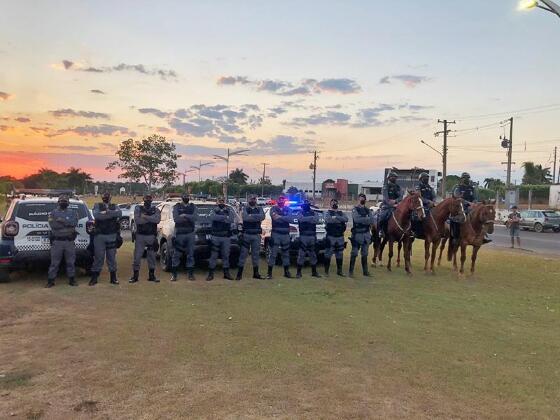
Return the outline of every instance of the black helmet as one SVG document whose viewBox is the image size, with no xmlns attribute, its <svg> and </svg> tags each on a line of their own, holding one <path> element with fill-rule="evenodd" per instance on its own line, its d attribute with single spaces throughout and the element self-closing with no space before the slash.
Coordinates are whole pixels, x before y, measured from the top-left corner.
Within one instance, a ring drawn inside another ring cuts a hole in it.
<svg viewBox="0 0 560 420">
<path fill-rule="evenodd" d="M 429 174 L 425 172 L 423 172 L 419 174 L 418 179 L 421 180 L 423 179 L 421 178 L 429 178 Z"/>
<path fill-rule="evenodd" d="M 471 179 L 470 178 L 470 174 L 466 172 L 464 172 L 461 174 L 461 178 Z"/>
<path fill-rule="evenodd" d="M 387 178 L 394 177 L 398 177 L 398 174 L 394 171 L 390 171 L 387 176 Z"/>
</svg>

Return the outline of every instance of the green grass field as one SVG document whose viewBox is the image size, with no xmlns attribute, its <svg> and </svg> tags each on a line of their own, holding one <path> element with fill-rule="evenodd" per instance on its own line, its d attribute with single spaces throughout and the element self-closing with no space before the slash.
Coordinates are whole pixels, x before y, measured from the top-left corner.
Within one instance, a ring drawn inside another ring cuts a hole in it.
<svg viewBox="0 0 560 420">
<path fill-rule="evenodd" d="M 111 288 L 105 272 L 101 284 L 91 289 L 81 277 L 79 288 L 70 288 L 61 279 L 53 289 L 43 289 L 44 275 L 37 273 L 15 276 L 11 283 L 0 284 L 0 417 L 31 418 L 261 418 L 265 417 L 296 418 L 557 418 L 560 411 L 560 322 L 560 262 L 554 259 L 482 249 L 477 277 L 458 279 L 445 264 L 435 277 L 420 273 L 420 248 L 415 249 L 413 278 L 405 276 L 401 268 L 390 274 L 381 268 L 373 269 L 374 279 L 341 279 L 331 275 L 329 279 L 284 280 L 279 273 L 275 281 L 205 282 L 200 270 L 197 282 L 168 282 L 168 274 L 161 273 L 162 284 L 148 284 L 144 270 L 139 284 L 126 284 L 130 269 L 131 245 L 126 243 L 120 255 L 122 285 Z"/>
</svg>

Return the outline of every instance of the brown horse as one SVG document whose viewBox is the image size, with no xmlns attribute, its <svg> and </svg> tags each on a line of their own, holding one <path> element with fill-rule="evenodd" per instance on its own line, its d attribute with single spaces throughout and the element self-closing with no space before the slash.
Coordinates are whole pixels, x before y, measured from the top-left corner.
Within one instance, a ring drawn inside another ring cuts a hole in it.
<svg viewBox="0 0 560 420">
<path fill-rule="evenodd" d="M 436 256 L 436 252 L 441 240 L 445 238 L 446 232 L 446 221 L 451 217 L 458 220 L 461 224 L 465 221 L 466 217 L 463 206 L 463 202 L 461 198 L 455 198 L 451 197 L 444 200 L 431 209 L 429 213 L 423 221 L 422 224 L 424 236 L 425 260 L 424 270 L 428 273 L 428 262 L 431 256 L 430 266 L 429 270 L 434 275 L 434 264 Z M 430 245 L 433 248 L 430 255 Z"/>
<path fill-rule="evenodd" d="M 453 267 L 456 272 L 457 268 L 457 260 L 456 255 L 460 247 L 461 251 L 461 266 L 459 272 L 462 276 L 464 272 L 464 265 L 466 258 L 466 252 L 467 246 L 471 245 L 473 248 L 471 259 L 471 266 L 470 273 L 474 274 L 477 255 L 480 248 L 483 243 L 485 233 L 492 234 L 494 230 L 495 210 L 494 206 L 490 204 L 480 203 L 472 205 L 466 219 L 465 223 L 461 224 L 460 231 L 460 236 L 458 244 L 449 243 L 447 257 L 448 261 L 453 260 Z M 444 242 L 440 248 L 440 257 L 445 244 Z"/>
<path fill-rule="evenodd" d="M 399 203 L 390 217 L 387 229 L 387 233 L 381 245 L 381 251 L 385 243 L 389 242 L 389 250 L 387 268 L 391 272 L 391 262 L 393 255 L 393 248 L 394 242 L 402 243 L 405 262 L 405 269 L 408 274 L 411 274 L 411 264 L 410 262 L 412 241 L 414 237 L 412 229 L 412 220 L 411 222 L 412 213 L 416 212 L 418 220 L 422 221 L 426 217 L 420 194 L 415 191 L 409 191 L 407 196 Z"/>
</svg>

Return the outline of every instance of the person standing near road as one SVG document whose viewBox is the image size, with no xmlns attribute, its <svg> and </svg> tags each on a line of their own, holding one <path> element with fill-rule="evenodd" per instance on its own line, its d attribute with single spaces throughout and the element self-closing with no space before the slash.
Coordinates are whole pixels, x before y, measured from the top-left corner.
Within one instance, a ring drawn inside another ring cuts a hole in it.
<svg viewBox="0 0 560 420">
<path fill-rule="evenodd" d="M 320 220 L 320 216 L 312 209 L 309 201 L 306 199 L 302 205 L 302 212 L 297 215 L 297 220 L 299 227 L 299 248 L 297 262 L 297 269 L 296 278 L 302 278 L 302 269 L 305 262 L 305 258 L 309 257 L 310 262 L 312 269 L 312 277 L 320 278 L 322 276 L 317 272 L 316 233 L 316 227 Z"/>
<path fill-rule="evenodd" d="M 272 271 L 275 264 L 278 252 L 281 252 L 282 262 L 284 269 L 284 277 L 289 278 L 293 278 L 289 270 L 290 262 L 289 249 L 290 251 L 290 223 L 293 223 L 294 219 L 288 206 L 286 206 L 286 197 L 282 195 L 278 198 L 277 205 L 271 207 L 270 212 L 272 223 L 272 230 L 269 244 L 270 248 L 270 253 L 268 263 L 268 268 L 267 279 L 272 279 Z"/>
<path fill-rule="evenodd" d="M 51 260 L 48 275 L 47 288 L 53 287 L 57 276 L 62 259 L 64 258 L 66 265 L 66 271 L 69 281 L 69 286 L 77 286 L 75 279 L 75 267 L 76 253 L 75 240 L 77 235 L 76 228 L 78 224 L 78 216 L 75 210 L 69 209 L 69 197 L 63 193 L 58 200 L 58 207 L 49 214 L 48 221 L 51 231 L 51 250 L 50 248 Z"/>
<path fill-rule="evenodd" d="M 328 277 L 330 265 L 332 255 L 335 255 L 338 276 L 345 277 L 342 270 L 343 260 L 343 254 L 345 242 L 344 237 L 348 220 L 348 217 L 343 212 L 338 209 L 338 200 L 333 198 L 330 203 L 332 207 L 325 213 L 326 235 L 326 247 L 324 256 L 325 260 L 325 273 Z"/>
<path fill-rule="evenodd" d="M 118 248 L 122 245 L 122 239 L 120 236 L 120 225 L 119 221 L 122 216 L 122 212 L 116 205 L 111 203 L 111 196 L 109 192 L 105 192 L 102 196 L 102 202 L 94 205 L 93 212 L 93 216 L 95 220 L 94 245 L 94 258 L 89 286 L 97 285 L 99 276 L 104 264 L 105 256 L 110 274 L 110 283 L 114 285 L 119 284 L 116 273 L 117 269 L 116 253 Z"/>
<path fill-rule="evenodd" d="M 206 280 L 210 281 L 214 279 L 214 273 L 219 253 L 222 261 L 224 279 L 233 280 L 229 270 L 229 264 L 231 241 L 231 225 L 235 220 L 234 210 L 227 206 L 223 197 L 219 197 L 217 201 L 217 206 L 210 212 L 209 219 L 212 225 L 211 238 L 211 255 L 209 263 L 209 272 Z"/>
<path fill-rule="evenodd" d="M 518 248 L 521 248 L 520 235 L 520 229 L 521 215 L 518 211 L 517 205 L 516 207 L 515 205 L 511 207 L 511 212 L 508 216 L 508 221 L 507 219 L 506 225 L 510 231 L 511 243 L 511 248 L 514 248 L 514 242 L 516 238 L 517 244 Z"/>
<path fill-rule="evenodd" d="M 137 205 L 134 210 L 134 218 L 137 228 L 134 250 L 133 271 L 133 276 L 130 278 L 129 283 L 136 283 L 139 279 L 139 273 L 142 257 L 145 249 L 147 253 L 147 259 L 149 271 L 149 276 L 148 281 L 158 283 L 159 281 L 155 275 L 156 261 L 156 253 L 159 248 L 157 240 L 157 226 L 161 219 L 161 213 L 159 209 L 152 205 L 152 195 L 147 193 L 144 197 L 144 201 L 143 205 Z"/>
<path fill-rule="evenodd" d="M 265 217 L 262 207 L 257 206 L 257 200 L 256 195 L 251 195 L 248 201 L 248 205 L 244 207 L 242 211 L 243 229 L 241 240 L 241 249 L 236 280 L 241 280 L 246 259 L 250 250 L 251 254 L 253 267 L 253 279 L 260 279 L 264 278 L 259 273 L 259 266 L 261 242 L 262 231 L 261 224 Z"/>
<path fill-rule="evenodd" d="M 195 232 L 195 224 L 198 219 L 198 211 L 196 205 L 189 202 L 189 197 L 188 193 L 183 193 L 181 197 L 182 202 L 176 204 L 173 208 L 173 218 L 175 226 L 175 233 L 173 241 L 172 268 L 172 274 L 171 281 L 176 281 L 178 270 L 182 256 L 185 256 L 186 262 L 186 267 L 188 274 L 188 279 L 194 282 L 194 253 L 196 237 Z"/>
<path fill-rule="evenodd" d="M 353 277 L 355 264 L 358 253 L 361 252 L 361 260 L 363 275 L 369 277 L 370 275 L 368 268 L 367 259 L 372 238 L 371 235 L 371 226 L 374 221 L 373 213 L 365 206 L 366 200 L 365 194 L 359 194 L 359 202 L 352 211 L 353 225 L 351 232 L 352 234 L 350 239 L 352 246 L 349 273 L 350 277 Z"/>
</svg>

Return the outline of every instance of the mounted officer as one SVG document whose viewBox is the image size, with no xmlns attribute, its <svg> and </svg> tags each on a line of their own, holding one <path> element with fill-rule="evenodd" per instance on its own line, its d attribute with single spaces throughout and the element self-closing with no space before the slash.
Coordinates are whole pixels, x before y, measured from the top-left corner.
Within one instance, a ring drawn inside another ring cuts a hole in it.
<svg viewBox="0 0 560 420">
<path fill-rule="evenodd" d="M 161 219 L 161 213 L 159 209 L 152 205 L 152 194 L 147 194 L 143 197 L 144 201 L 143 205 L 136 205 L 134 212 L 134 218 L 137 228 L 135 240 L 133 266 L 133 276 L 129 279 L 129 283 L 134 283 L 139 281 L 139 273 L 142 257 L 145 249 L 147 253 L 147 259 L 149 271 L 149 276 L 148 281 L 159 282 L 155 275 L 156 261 L 156 253 L 159 248 L 157 240 L 157 226 Z"/>
<path fill-rule="evenodd" d="M 229 270 L 229 262 L 232 230 L 231 232 L 231 225 L 235 220 L 235 216 L 232 209 L 225 205 L 224 197 L 219 197 L 217 201 L 217 206 L 210 212 L 209 219 L 212 225 L 211 230 L 211 256 L 209 262 L 209 272 L 206 280 L 210 281 L 214 279 L 214 273 L 219 253 L 221 255 L 224 279 L 233 280 Z"/>
<path fill-rule="evenodd" d="M 122 216 L 122 212 L 116 205 L 111 203 L 111 193 L 105 192 L 102 196 L 102 202 L 94 205 L 93 212 L 93 216 L 95 220 L 94 243 L 94 262 L 93 260 L 91 279 L 89 283 L 90 287 L 96 285 L 106 257 L 108 267 L 110 274 L 110 283 L 114 285 L 119 284 L 116 273 L 117 269 L 116 254 L 123 242 L 120 233 L 120 219 Z"/>
<path fill-rule="evenodd" d="M 364 276 L 370 276 L 367 263 L 368 252 L 371 241 L 371 226 L 374 220 L 371 210 L 365 206 L 366 200 L 365 194 L 359 194 L 359 204 L 352 209 L 353 226 L 351 231 L 352 233 L 350 240 L 352 245 L 351 256 L 349 270 L 349 275 L 352 277 L 354 273 L 355 262 L 359 252 L 361 253 L 361 262 Z"/>
<path fill-rule="evenodd" d="M 173 243 L 172 266 L 172 274 L 171 281 L 176 281 L 178 269 L 181 261 L 181 257 L 185 256 L 185 262 L 189 280 L 194 281 L 194 252 L 196 239 L 195 228 L 195 224 L 198 219 L 198 211 L 196 205 L 189 202 L 189 194 L 183 193 L 181 197 L 182 201 L 174 205 L 173 210 L 173 218 L 175 226 L 175 231 Z"/>
<path fill-rule="evenodd" d="M 297 219 L 299 227 L 299 248 L 297 262 L 297 271 L 296 278 L 302 278 L 302 269 L 307 255 L 309 257 L 312 270 L 312 276 L 318 278 L 322 277 L 317 270 L 317 258 L 316 249 L 315 249 L 317 240 L 316 235 L 316 227 L 320 220 L 320 215 L 312 209 L 309 201 L 306 199 L 302 205 L 302 212 L 297 215 Z"/>
<path fill-rule="evenodd" d="M 403 193 L 401 187 L 397 183 L 398 174 L 392 170 L 387 177 L 387 184 L 383 191 L 383 199 L 380 211 L 379 223 L 379 227 L 378 229 L 380 237 L 384 237 L 387 234 L 388 222 L 396 207 L 403 197 Z"/>
<path fill-rule="evenodd" d="M 293 223 L 294 219 L 290 209 L 286 204 L 287 200 L 285 196 L 280 196 L 278 199 L 277 204 L 270 209 L 270 213 L 272 222 L 272 230 L 270 240 L 270 245 L 271 251 L 269 257 L 267 279 L 272 279 L 272 272 L 278 252 L 281 252 L 282 262 L 284 269 L 284 277 L 289 278 L 293 278 L 289 270 L 290 260 L 289 254 L 290 246 L 290 223 Z"/>
<path fill-rule="evenodd" d="M 257 199 L 256 195 L 251 195 L 248 201 L 248 205 L 244 207 L 242 211 L 243 229 L 243 233 L 241 239 L 241 249 L 236 280 L 241 280 L 245 262 L 250 251 L 251 253 L 253 268 L 253 279 L 260 279 L 264 278 L 259 273 L 259 265 L 262 231 L 261 224 L 265 217 L 262 207 L 257 206 Z"/>
<path fill-rule="evenodd" d="M 75 263 L 76 255 L 75 240 L 77 236 L 76 228 L 78 224 L 78 216 L 75 210 L 69 209 L 69 199 L 67 195 L 63 194 L 58 198 L 58 207 L 49 214 L 48 221 L 51 231 L 51 248 L 50 252 L 51 256 L 51 261 L 48 273 L 48 281 L 46 287 L 49 288 L 55 286 L 55 279 L 58 273 L 59 267 L 63 258 L 66 264 L 66 273 L 68 277 L 70 286 L 77 286 L 75 279 Z"/>
<path fill-rule="evenodd" d="M 326 234 L 326 247 L 324 255 L 325 261 L 325 273 L 328 277 L 330 265 L 332 255 L 335 254 L 337 269 L 337 275 L 344 277 L 342 270 L 344 245 L 345 245 L 344 235 L 347 226 L 348 218 L 343 212 L 338 209 L 338 200 L 334 198 L 330 201 L 331 207 L 325 214 Z"/>
<path fill-rule="evenodd" d="M 428 211 L 437 204 L 435 202 L 437 196 L 435 191 L 433 187 L 429 183 L 429 173 L 424 172 L 419 175 L 419 184 L 415 186 L 416 191 L 420 193 L 425 210 Z"/>
</svg>

